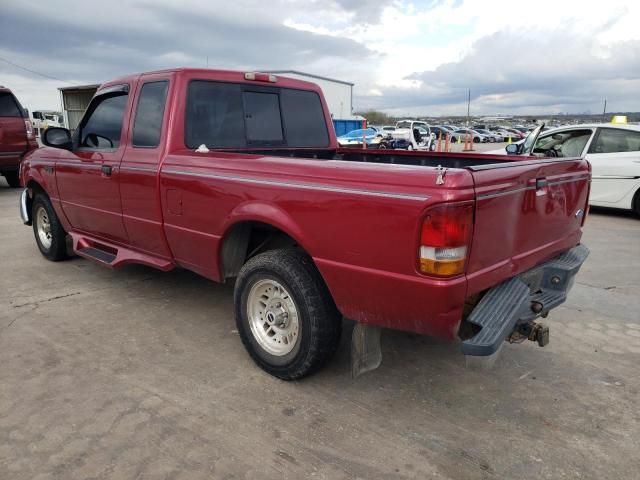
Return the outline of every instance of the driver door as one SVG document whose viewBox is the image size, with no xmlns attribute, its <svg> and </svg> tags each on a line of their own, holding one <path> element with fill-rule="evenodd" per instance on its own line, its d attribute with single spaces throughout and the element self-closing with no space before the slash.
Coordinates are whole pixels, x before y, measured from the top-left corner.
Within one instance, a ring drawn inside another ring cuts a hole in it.
<svg viewBox="0 0 640 480">
<path fill-rule="evenodd" d="M 131 107 L 129 95 L 129 85 L 117 85 L 100 90 L 92 100 L 74 135 L 73 147 L 72 151 L 63 151 L 56 161 L 56 177 L 62 208 L 73 229 L 107 240 L 123 243 L 128 243 L 128 237 L 124 226 L 119 185 L 119 168 L 123 155 L 128 134 L 124 119 L 128 117 Z"/>
</svg>

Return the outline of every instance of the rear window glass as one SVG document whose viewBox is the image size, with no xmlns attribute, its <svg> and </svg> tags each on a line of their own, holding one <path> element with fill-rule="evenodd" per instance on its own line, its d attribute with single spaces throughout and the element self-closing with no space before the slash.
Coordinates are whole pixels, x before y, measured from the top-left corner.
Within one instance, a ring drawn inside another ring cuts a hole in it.
<svg viewBox="0 0 640 480">
<path fill-rule="evenodd" d="M 248 143 L 274 144 L 281 145 L 283 141 L 283 135 L 278 94 L 276 93 L 252 92 L 248 91 L 243 94 L 244 102 L 245 120 L 247 139 Z"/>
<path fill-rule="evenodd" d="M 319 95 L 316 92 L 287 89 L 282 89 L 280 95 L 287 140 L 287 145 L 291 147 L 325 147 L 329 145 L 329 138 L 322 106 Z"/>
<path fill-rule="evenodd" d="M 256 86 L 197 80 L 190 82 L 188 90 L 185 129 L 185 143 L 188 148 L 197 148 L 204 143 L 209 149 L 222 148 L 243 148 L 249 146 L 265 146 L 321 148 L 329 146 L 329 136 L 319 95 L 314 92 L 263 86 Z"/>
<path fill-rule="evenodd" d="M 0 117 L 22 117 L 22 114 L 15 101 L 11 93 L 5 92 L 0 92 Z"/>
</svg>

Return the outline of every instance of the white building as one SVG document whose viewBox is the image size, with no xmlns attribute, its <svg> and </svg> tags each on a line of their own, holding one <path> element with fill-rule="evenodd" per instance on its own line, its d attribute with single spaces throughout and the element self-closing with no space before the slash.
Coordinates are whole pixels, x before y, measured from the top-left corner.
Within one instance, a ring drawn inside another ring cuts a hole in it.
<svg viewBox="0 0 640 480">
<path fill-rule="evenodd" d="M 334 119 L 351 119 L 362 118 L 353 116 L 353 108 L 352 104 L 353 94 L 353 83 L 292 70 L 278 70 L 276 71 L 269 71 L 265 72 L 306 81 L 312 82 L 320 86 L 322 90 L 330 112 Z"/>
</svg>

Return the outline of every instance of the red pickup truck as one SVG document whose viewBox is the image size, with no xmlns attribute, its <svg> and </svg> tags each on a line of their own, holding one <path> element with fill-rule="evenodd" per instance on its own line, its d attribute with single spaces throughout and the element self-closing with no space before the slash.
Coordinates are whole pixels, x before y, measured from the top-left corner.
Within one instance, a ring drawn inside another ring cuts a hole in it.
<svg viewBox="0 0 640 480">
<path fill-rule="evenodd" d="M 67 257 L 66 238 L 70 236 L 75 254 L 113 268 L 135 262 L 167 271 L 180 266 L 219 282 L 235 279 L 234 307 L 238 331 L 249 354 L 268 373 L 284 379 L 297 379 L 323 366 L 338 347 L 343 316 L 356 322 L 352 339 L 354 374 L 374 368 L 380 363 L 380 326 L 460 341 L 465 356 L 493 355 L 505 341 L 531 339 L 546 344 L 549 330 L 534 320 L 563 302 L 588 251 L 580 242 L 590 187 L 590 166 L 584 159 L 541 159 L 499 156 L 338 148 L 330 117 L 320 88 L 315 84 L 267 74 L 197 69 L 176 69 L 129 76 L 101 85 L 74 134 L 62 128 L 47 128 L 42 140 L 46 147 L 30 153 L 22 164 L 21 217 L 26 224 L 32 224 L 38 248 L 47 259 L 57 261 Z"/>
<path fill-rule="evenodd" d="M 9 186 L 15 188 L 20 187 L 19 166 L 25 154 L 38 147 L 32 126 L 28 116 L 18 100 L 8 88 L 0 86 L 0 175 L 4 176 Z"/>
</svg>

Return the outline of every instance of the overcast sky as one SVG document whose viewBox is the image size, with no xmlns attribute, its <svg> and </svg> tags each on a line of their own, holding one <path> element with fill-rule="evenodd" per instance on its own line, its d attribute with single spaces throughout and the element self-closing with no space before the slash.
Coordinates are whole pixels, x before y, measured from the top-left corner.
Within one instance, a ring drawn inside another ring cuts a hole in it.
<svg viewBox="0 0 640 480">
<path fill-rule="evenodd" d="M 396 114 L 466 115 L 467 87 L 472 89 L 472 114 L 555 113 L 601 112 L 604 97 L 608 100 L 608 111 L 640 111 L 640 2 L 611 0 L 604 2 L 570 1 L 482 1 L 288 0 L 185 0 L 109 1 L 99 2 L 60 0 L 49 2 L 0 0 L 0 82 L 13 90 L 28 109 L 59 109 L 58 86 L 97 83 L 128 73 L 183 66 L 208 66 L 239 70 L 294 69 L 353 82 L 355 109 L 377 108 Z M 11 65 L 7 61 L 56 79 L 47 78 Z"/>
</svg>

